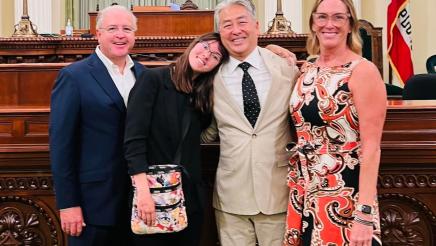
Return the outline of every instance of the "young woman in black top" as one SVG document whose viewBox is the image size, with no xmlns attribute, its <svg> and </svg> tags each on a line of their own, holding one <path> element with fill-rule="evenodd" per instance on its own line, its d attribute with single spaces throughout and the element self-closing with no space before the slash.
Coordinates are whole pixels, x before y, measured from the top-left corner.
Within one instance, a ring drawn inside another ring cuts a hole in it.
<svg viewBox="0 0 436 246">
<path fill-rule="evenodd" d="M 188 130 L 182 144 L 180 165 L 184 166 L 190 177 L 183 175 L 182 180 L 188 218 L 188 227 L 179 232 L 164 234 L 133 235 L 133 245 L 151 246 L 180 245 L 192 246 L 199 245 L 203 206 L 202 178 L 200 160 L 200 132 L 209 124 L 213 101 L 213 81 L 220 64 L 228 58 L 228 54 L 222 44 L 218 33 L 207 33 L 195 39 L 174 64 L 164 67 L 149 69 L 142 73 L 131 92 L 128 103 L 125 136 L 125 156 L 128 163 L 129 173 L 137 190 L 138 205 L 137 207 L 139 215 L 145 223 L 150 225 L 155 222 L 155 205 L 150 193 L 145 173 L 150 165 L 173 163 L 175 154 L 182 137 L 182 119 L 184 114 L 191 114 Z"/>
</svg>

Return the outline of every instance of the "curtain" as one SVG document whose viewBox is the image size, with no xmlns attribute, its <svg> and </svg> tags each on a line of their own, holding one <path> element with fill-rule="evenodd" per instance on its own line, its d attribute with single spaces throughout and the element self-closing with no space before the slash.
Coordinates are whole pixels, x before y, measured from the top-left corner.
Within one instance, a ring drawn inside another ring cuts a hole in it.
<svg viewBox="0 0 436 246">
<path fill-rule="evenodd" d="M 65 24 L 69 18 L 72 22 L 71 24 L 78 27 L 79 26 L 78 23 L 79 25 L 78 19 L 76 23 L 76 18 L 74 18 L 74 11 L 73 0 L 66 0 L 65 3 Z"/>
<path fill-rule="evenodd" d="M 92 11 L 96 11 L 97 4 L 99 4 L 99 8 L 102 9 L 110 5 L 115 2 L 121 5 L 125 6 L 129 8 L 133 5 L 136 6 L 163 6 L 168 5 L 171 3 L 176 3 L 182 5 L 186 0 L 66 0 L 65 8 L 66 18 L 70 18 L 71 15 L 74 28 L 83 29 L 89 29 L 89 17 L 88 12 Z M 213 10 L 217 3 L 218 3 L 222 0 L 192 0 L 199 8 L 201 10 Z"/>
</svg>

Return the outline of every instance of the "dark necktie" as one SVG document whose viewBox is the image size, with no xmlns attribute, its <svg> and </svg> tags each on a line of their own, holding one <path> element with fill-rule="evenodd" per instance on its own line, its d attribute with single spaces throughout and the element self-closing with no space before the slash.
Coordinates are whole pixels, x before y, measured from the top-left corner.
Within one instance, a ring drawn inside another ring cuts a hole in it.
<svg viewBox="0 0 436 246">
<path fill-rule="evenodd" d="M 258 96 L 254 82 L 252 78 L 248 73 L 248 69 L 251 65 L 247 62 L 243 62 L 238 65 L 244 72 L 242 80 L 242 92 L 243 96 L 244 114 L 254 129 L 255 125 L 260 112 L 260 105 Z"/>
</svg>

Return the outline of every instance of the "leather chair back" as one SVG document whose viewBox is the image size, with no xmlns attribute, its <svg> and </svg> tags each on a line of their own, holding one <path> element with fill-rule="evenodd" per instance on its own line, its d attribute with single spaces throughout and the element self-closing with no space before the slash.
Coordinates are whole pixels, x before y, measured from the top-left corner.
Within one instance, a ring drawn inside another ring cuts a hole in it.
<svg viewBox="0 0 436 246">
<path fill-rule="evenodd" d="M 427 59 L 426 64 L 427 72 L 430 73 L 436 73 L 436 55 L 432 55 L 434 56 L 431 56 Z"/>
<path fill-rule="evenodd" d="M 403 99 L 406 100 L 436 100 L 436 74 L 418 74 L 410 77 L 406 82 L 403 91 Z"/>
</svg>

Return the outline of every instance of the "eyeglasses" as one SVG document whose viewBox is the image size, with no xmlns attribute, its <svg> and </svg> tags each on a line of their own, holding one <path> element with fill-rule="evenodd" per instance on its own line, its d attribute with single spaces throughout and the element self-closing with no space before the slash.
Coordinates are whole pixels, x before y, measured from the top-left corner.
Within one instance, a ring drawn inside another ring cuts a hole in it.
<svg viewBox="0 0 436 246">
<path fill-rule="evenodd" d="M 215 60 L 220 61 L 222 59 L 222 55 L 221 54 L 217 52 L 211 51 L 209 43 L 207 41 L 204 41 L 200 42 L 202 48 L 206 51 L 208 51 Z"/>
<path fill-rule="evenodd" d="M 99 28 L 100 30 L 104 30 L 109 33 L 113 34 L 117 32 L 118 31 L 120 31 L 126 34 L 130 34 L 136 31 L 137 30 L 132 27 L 128 26 L 124 26 L 120 27 L 120 28 L 114 25 L 112 25 L 105 28 Z"/>
<path fill-rule="evenodd" d="M 350 14 L 348 13 L 337 13 L 332 15 L 328 15 L 324 13 L 313 13 L 312 15 L 314 24 L 318 26 L 325 26 L 328 22 L 329 19 L 333 25 L 337 27 L 340 27 L 346 24 L 348 19 L 349 17 L 350 19 Z"/>
</svg>

